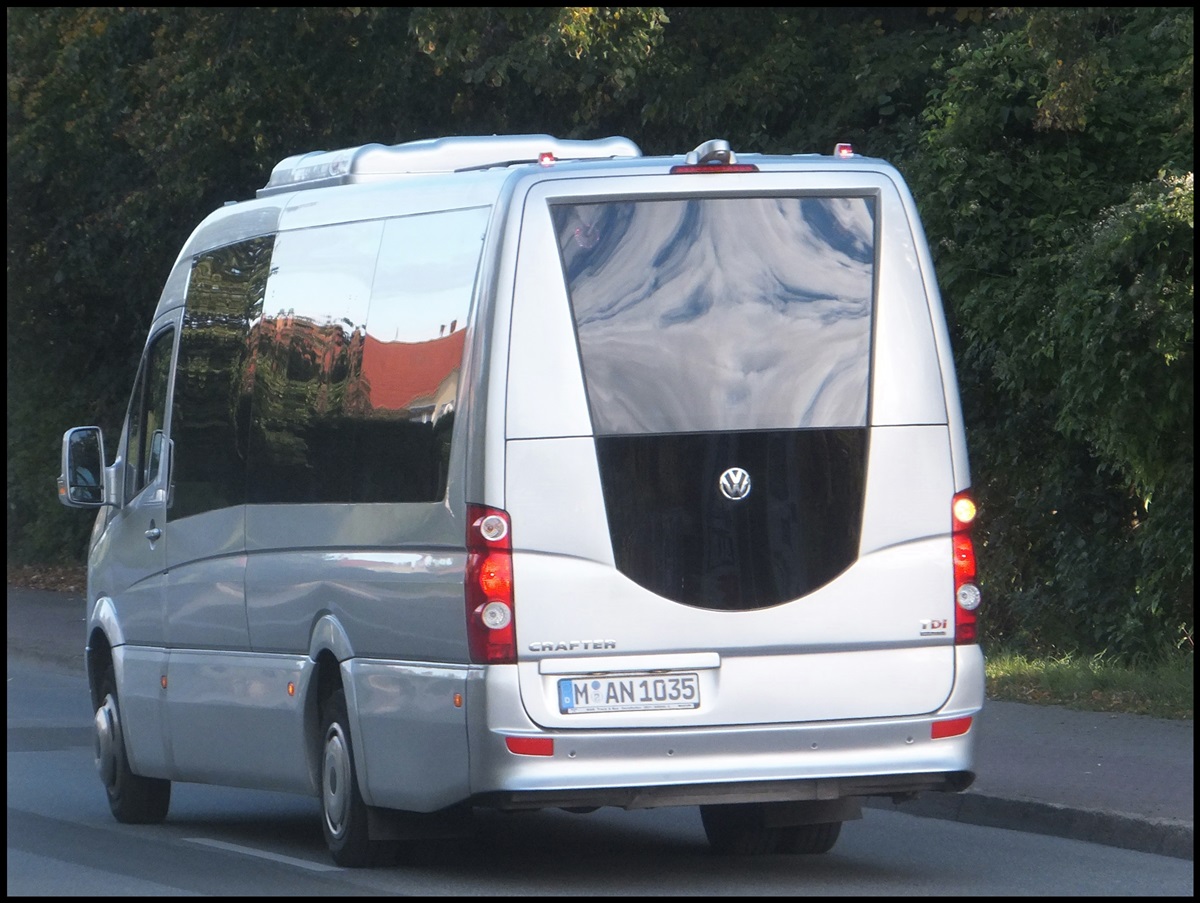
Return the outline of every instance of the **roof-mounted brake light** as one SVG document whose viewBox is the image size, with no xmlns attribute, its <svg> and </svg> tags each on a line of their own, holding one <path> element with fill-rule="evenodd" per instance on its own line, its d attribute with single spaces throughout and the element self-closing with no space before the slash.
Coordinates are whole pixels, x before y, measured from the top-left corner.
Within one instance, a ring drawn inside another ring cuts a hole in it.
<svg viewBox="0 0 1200 903">
<path fill-rule="evenodd" d="M 758 167 L 752 164 L 737 164 L 735 155 L 727 141 L 720 139 L 714 139 L 702 143 L 686 156 L 684 164 L 672 166 L 670 170 L 671 174 L 758 172 Z"/>
<path fill-rule="evenodd" d="M 849 143 L 836 143 L 834 150 L 834 156 L 841 158 L 847 158 L 855 155 L 852 145 Z"/>
</svg>

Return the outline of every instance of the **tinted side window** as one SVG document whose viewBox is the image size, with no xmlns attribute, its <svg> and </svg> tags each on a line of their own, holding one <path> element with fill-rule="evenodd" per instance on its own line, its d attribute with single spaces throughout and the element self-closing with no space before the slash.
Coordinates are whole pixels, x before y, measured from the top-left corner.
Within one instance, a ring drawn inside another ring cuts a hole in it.
<svg viewBox="0 0 1200 903">
<path fill-rule="evenodd" d="M 251 328 L 249 362 L 253 399 L 248 488 L 250 503 L 437 501 L 445 496 L 450 441 L 467 318 L 488 212 L 483 208 L 300 230 L 278 236 L 263 318 Z"/>
<path fill-rule="evenodd" d="M 176 376 L 172 430 L 175 446 L 174 503 L 169 515 L 174 519 L 244 503 L 246 446 L 249 401 L 246 364 L 250 323 L 260 320 L 273 240 L 268 235 L 198 256 L 189 282 Z"/>
<path fill-rule="evenodd" d="M 365 222 L 287 232 L 277 236 L 262 318 L 250 328 L 247 379 L 252 394 L 248 476 L 248 503 L 350 502 L 356 453 L 358 414 L 365 406 L 361 383 L 362 342 L 369 303 L 371 279 L 378 254 L 382 222 Z"/>
<path fill-rule="evenodd" d="M 156 336 L 149 345 L 140 369 L 131 400 L 126 440 L 127 458 L 125 465 L 125 500 L 129 501 L 157 478 L 165 448 L 164 425 L 174 331 L 168 330 Z"/>
</svg>

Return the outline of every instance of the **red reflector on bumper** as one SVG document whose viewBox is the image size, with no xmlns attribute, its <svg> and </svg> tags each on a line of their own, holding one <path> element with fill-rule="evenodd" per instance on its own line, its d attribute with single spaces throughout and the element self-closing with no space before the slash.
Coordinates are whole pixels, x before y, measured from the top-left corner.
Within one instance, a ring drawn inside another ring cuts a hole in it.
<svg viewBox="0 0 1200 903">
<path fill-rule="evenodd" d="M 545 756 L 552 756 L 554 752 L 554 742 L 552 738 L 524 737 L 505 737 L 506 747 L 512 753 L 520 755 Z"/>
<path fill-rule="evenodd" d="M 966 717 L 935 722 L 931 726 L 931 739 L 937 739 L 958 736 L 966 733 L 970 730 L 972 723 L 972 717 Z"/>
</svg>

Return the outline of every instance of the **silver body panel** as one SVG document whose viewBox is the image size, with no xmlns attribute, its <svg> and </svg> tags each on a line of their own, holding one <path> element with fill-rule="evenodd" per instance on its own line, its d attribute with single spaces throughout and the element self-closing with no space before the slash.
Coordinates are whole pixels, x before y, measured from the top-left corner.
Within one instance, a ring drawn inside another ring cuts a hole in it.
<svg viewBox="0 0 1200 903">
<path fill-rule="evenodd" d="M 275 551 L 250 555 L 246 578 L 250 625 L 250 646 L 257 652 L 275 652 L 308 648 L 315 614 L 333 618 L 344 632 L 354 656 L 409 662 L 421 661 L 466 664 L 462 588 L 463 553 L 448 548 L 415 549 L 403 552 Z"/>
<path fill-rule="evenodd" d="M 157 484 L 98 518 L 90 561 L 90 643 L 111 645 L 133 770 L 148 776 L 315 794 L 318 675 L 333 662 L 346 692 L 362 794 L 368 805 L 426 813 L 471 800 L 524 806 L 513 794 L 551 793 L 555 804 L 649 805 L 756 798 L 751 783 L 773 799 L 825 798 L 864 787 L 903 788 L 903 781 L 820 786 L 816 782 L 971 772 L 975 733 L 930 740 L 932 722 L 974 715 L 983 705 L 983 655 L 926 625 L 954 621 L 949 499 L 970 484 L 961 412 L 941 302 L 915 206 L 897 172 L 879 161 L 739 155 L 762 171 L 718 176 L 666 174 L 672 162 L 631 157 L 632 145 L 614 138 L 613 159 L 447 173 L 363 174 L 326 187 L 291 192 L 291 168 L 253 200 L 218 210 L 197 227 L 174 265 L 156 311 L 155 328 L 187 329 L 184 310 L 194 258 L 250 239 L 267 237 L 292 268 L 266 278 L 263 319 L 300 307 L 317 327 L 364 322 L 391 301 L 376 247 L 409 217 L 457 210 L 484 232 L 468 318 L 459 368 L 453 423 L 444 496 L 435 501 L 241 502 L 167 521 L 168 486 Z M 804 596 L 745 612 L 707 609 L 667 599 L 618 570 L 575 322 L 550 210 L 555 203 L 717 196 L 799 195 L 871 197 L 878 222 L 865 429 L 869 436 L 860 532 L 852 565 Z M 463 595 L 467 503 L 503 508 L 511 515 L 518 662 L 499 666 L 470 662 Z M 646 672 L 695 672 L 701 703 L 696 709 L 565 714 L 557 707 L 558 681 L 568 677 Z M 511 738 L 552 738 L 554 755 L 515 755 L 505 744 Z M 338 269 L 345 296 L 321 290 L 320 278 Z M 150 520 L 167 528 L 161 541 L 145 540 Z M 129 452 L 123 439 L 108 484 Z"/>
<path fill-rule="evenodd" d="M 480 672 L 466 667 L 449 667 L 356 659 L 347 669 L 348 684 L 353 686 L 364 769 L 360 773 L 362 794 L 369 805 L 429 813 L 452 805 L 471 796 L 470 769 L 471 751 L 465 709 L 453 707 L 454 693 L 469 697 L 470 687 Z"/>
<path fill-rule="evenodd" d="M 167 728 L 171 743 L 172 775 L 187 775 L 192 781 L 305 793 L 316 792 L 305 739 L 304 693 L 288 694 L 285 689 L 290 681 L 303 689 L 312 670 L 312 662 L 301 654 L 287 657 L 255 655 L 249 652 L 198 651 L 175 648 L 169 654 L 167 700 Z"/>
</svg>

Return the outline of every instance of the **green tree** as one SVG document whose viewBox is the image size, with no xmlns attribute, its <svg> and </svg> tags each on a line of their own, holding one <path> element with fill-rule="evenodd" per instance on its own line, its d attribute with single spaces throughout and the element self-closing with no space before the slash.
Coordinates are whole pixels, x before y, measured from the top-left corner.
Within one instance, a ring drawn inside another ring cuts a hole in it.
<svg viewBox="0 0 1200 903">
<path fill-rule="evenodd" d="M 654 90 L 646 91 L 639 130 L 649 153 L 680 153 L 711 137 L 723 137 L 743 151 L 829 154 L 837 142 L 851 142 L 859 152 L 900 161 L 914 142 L 926 95 L 934 86 L 933 65 L 976 28 L 975 16 L 922 8 L 822 8 L 778 7 L 737 10 L 703 7 L 667 7 L 671 29 L 649 64 L 650 74 L 641 81 Z"/>
<path fill-rule="evenodd" d="M 1151 655 L 1172 644 L 1189 643 L 1193 628 L 1192 475 L 1192 12 L 1186 9 L 1037 9 L 983 33 L 981 43 L 961 48 L 926 110 L 928 126 L 911 174 L 929 230 L 938 240 L 936 255 L 944 292 L 954 305 L 966 411 L 984 518 L 983 575 L 991 591 L 991 636 L 1045 649 Z"/>
<path fill-rule="evenodd" d="M 410 28 L 419 48 L 433 64 L 435 77 L 446 77 L 454 93 L 443 115 L 449 114 L 458 134 L 485 134 L 494 132 L 547 133 L 568 137 L 601 137 L 630 129 L 628 109 L 649 86 L 643 84 L 647 64 L 661 45 L 668 20 L 660 7 L 533 7 L 431 7 L 415 9 Z"/>
<path fill-rule="evenodd" d="M 134 101 L 126 73 L 153 53 L 149 17 L 122 17 L 100 10 L 8 8 L 9 97 L 8 182 L 8 551 L 51 560 L 57 555 L 78 556 L 89 523 L 53 502 L 59 440 L 65 425 L 96 422 L 111 429 L 119 419 L 144 330 L 149 291 L 142 281 L 161 282 L 169 262 L 146 255 L 145 236 L 120 211 L 130 186 L 154 181 L 151 174 L 118 134 Z"/>
</svg>

